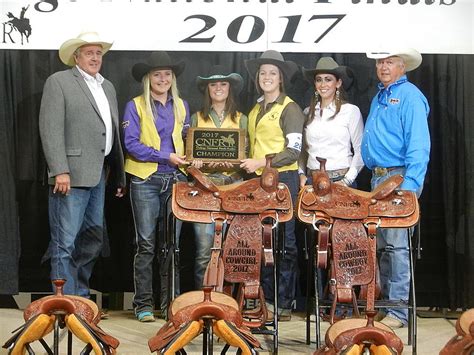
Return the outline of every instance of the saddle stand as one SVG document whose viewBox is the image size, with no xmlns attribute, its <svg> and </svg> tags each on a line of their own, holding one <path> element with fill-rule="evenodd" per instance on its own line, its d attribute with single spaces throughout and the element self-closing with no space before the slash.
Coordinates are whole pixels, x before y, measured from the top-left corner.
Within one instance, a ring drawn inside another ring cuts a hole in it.
<svg viewBox="0 0 474 355">
<path fill-rule="evenodd" d="M 221 296 L 224 290 L 228 290 L 227 284 L 238 284 L 237 299 L 237 308 L 243 321 L 233 327 L 237 330 L 236 336 L 242 336 L 239 332 L 247 334 L 249 329 L 261 328 L 267 322 L 267 312 L 263 291 L 260 285 L 260 272 L 262 261 L 265 266 L 274 265 L 274 250 L 273 246 L 278 223 L 290 220 L 293 215 L 292 201 L 288 187 L 278 181 L 278 171 L 270 167 L 273 155 L 269 155 L 261 177 L 229 185 L 217 186 L 197 169 L 190 166 L 187 171 L 194 178 L 194 182 L 178 182 L 173 186 L 172 209 L 175 217 L 184 221 L 215 224 L 214 242 L 211 252 L 211 258 L 203 281 L 205 289 L 210 288 L 213 292 L 210 297 L 214 299 L 214 293 Z M 154 349 L 163 349 L 177 340 L 168 337 L 164 339 L 161 329 L 153 339 Z M 177 321 L 173 313 L 168 313 L 169 321 L 165 327 L 179 329 L 185 325 Z M 192 297 L 188 292 L 177 298 L 174 302 L 183 297 Z M 255 304 L 255 308 L 249 309 L 249 303 Z M 219 319 L 217 315 L 212 315 L 214 321 Z M 257 344 L 256 339 L 250 344 Z M 187 344 L 181 341 L 180 346 Z"/>
<path fill-rule="evenodd" d="M 337 302 L 352 302 L 357 309 L 353 286 L 360 285 L 367 288 L 366 307 L 367 320 L 361 319 L 345 319 L 335 323 L 328 329 L 325 339 L 326 345 L 315 352 L 315 354 L 339 354 L 341 350 L 359 346 L 361 354 L 365 348 L 383 347 L 395 354 L 401 354 L 404 345 L 391 329 L 378 322 L 374 322 L 375 310 L 376 276 L 376 236 L 378 228 L 407 228 L 415 225 L 419 218 L 419 208 L 417 198 L 413 192 L 396 190 L 404 179 L 401 175 L 392 176 L 371 192 L 365 192 L 331 182 L 325 168 L 325 159 L 318 158 L 320 165 L 320 170 L 313 171 L 312 178 L 313 183 L 304 187 L 300 192 L 296 206 L 298 219 L 305 223 L 313 226 L 317 243 L 315 265 L 320 268 L 327 268 L 330 263 L 332 269 L 330 283 L 334 297 L 332 316 Z"/>
<path fill-rule="evenodd" d="M 54 280 L 55 295 L 44 297 L 31 303 L 24 311 L 24 318 L 26 323 L 16 330 L 14 335 L 2 346 L 9 349 L 9 354 L 14 355 L 25 354 L 26 350 L 30 354 L 35 354 L 29 344 L 37 340 L 41 343 L 48 354 L 59 354 L 59 330 L 67 326 L 68 332 L 68 349 L 67 354 L 72 354 L 72 334 L 87 344 L 80 354 L 88 354 L 92 351 L 97 355 L 115 354 L 119 343 L 117 339 L 105 333 L 98 325 L 100 318 L 100 313 L 96 304 L 87 298 L 63 294 L 63 286 L 66 280 Z M 51 349 L 43 338 L 53 330 L 53 349 Z"/>
</svg>

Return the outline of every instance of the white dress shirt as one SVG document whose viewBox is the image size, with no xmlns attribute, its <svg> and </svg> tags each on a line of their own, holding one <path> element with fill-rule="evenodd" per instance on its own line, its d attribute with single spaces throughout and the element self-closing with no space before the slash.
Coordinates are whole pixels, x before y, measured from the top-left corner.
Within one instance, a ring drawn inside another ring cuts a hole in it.
<svg viewBox="0 0 474 355">
<path fill-rule="evenodd" d="M 104 80 L 103 76 L 99 73 L 94 77 L 84 71 L 78 66 L 76 65 L 77 68 L 83 77 L 93 96 L 99 109 L 100 115 L 104 123 L 106 132 L 106 142 L 104 155 L 107 156 L 110 152 L 112 148 L 113 142 L 113 138 L 112 121 L 110 108 L 108 100 L 102 87 Z"/>
<path fill-rule="evenodd" d="M 304 129 L 305 144 L 306 146 L 305 153 L 299 163 L 299 169 L 300 173 L 306 173 L 306 168 L 312 169 L 319 169 L 319 162 L 315 159 L 318 157 L 326 159 L 326 171 L 349 168 L 348 172 L 345 174 L 345 178 L 351 183 L 353 182 L 364 165 L 360 152 L 362 135 L 364 126 L 361 112 L 357 106 L 347 103 L 343 104 L 337 116 L 332 117 L 335 113 L 336 108 L 334 102 L 324 109 L 321 117 L 320 110 L 320 103 L 317 104 L 315 111 L 314 118 Z M 305 112 L 309 111 L 308 107 Z"/>
</svg>

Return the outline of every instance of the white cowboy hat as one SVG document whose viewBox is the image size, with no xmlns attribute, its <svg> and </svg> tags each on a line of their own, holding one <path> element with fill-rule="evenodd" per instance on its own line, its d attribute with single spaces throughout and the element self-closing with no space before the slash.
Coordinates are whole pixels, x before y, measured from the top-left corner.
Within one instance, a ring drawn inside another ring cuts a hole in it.
<svg viewBox="0 0 474 355">
<path fill-rule="evenodd" d="M 62 44 L 59 50 L 59 57 L 63 63 L 69 66 L 75 66 L 75 62 L 73 54 L 80 47 L 84 45 L 91 44 L 96 44 L 102 46 L 102 53 L 105 54 L 111 47 L 113 43 L 103 41 L 99 36 L 97 32 L 84 32 L 80 34 L 75 38 L 68 40 Z"/>
<path fill-rule="evenodd" d="M 367 52 L 366 54 L 368 58 L 375 59 L 382 59 L 394 56 L 397 56 L 403 59 L 405 66 L 407 72 L 411 71 L 417 68 L 422 62 L 422 57 L 420 53 L 416 50 L 411 48 L 406 48 L 404 49 L 395 50 L 391 51 L 387 51 Z"/>
</svg>

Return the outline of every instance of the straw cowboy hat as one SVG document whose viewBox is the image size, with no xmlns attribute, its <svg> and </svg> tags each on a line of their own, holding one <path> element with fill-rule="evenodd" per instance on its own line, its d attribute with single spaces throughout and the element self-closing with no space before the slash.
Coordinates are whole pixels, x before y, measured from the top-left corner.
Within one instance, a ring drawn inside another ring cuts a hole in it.
<svg viewBox="0 0 474 355">
<path fill-rule="evenodd" d="M 82 32 L 75 38 L 65 41 L 61 46 L 59 50 L 59 56 L 62 62 L 69 66 L 75 66 L 76 64 L 75 60 L 73 55 L 76 50 L 82 46 L 92 44 L 96 44 L 102 46 L 102 53 L 105 54 L 111 47 L 113 43 L 103 41 L 100 37 L 97 32 Z"/>
<path fill-rule="evenodd" d="M 196 83 L 200 91 L 203 93 L 208 83 L 214 82 L 221 81 L 229 82 L 235 94 L 239 94 L 243 87 L 243 79 L 240 74 L 232 72 L 224 67 L 223 65 L 213 65 L 209 70 L 206 76 L 197 76 Z"/>
<path fill-rule="evenodd" d="M 135 79 L 140 82 L 145 74 L 149 73 L 153 69 L 171 69 L 177 78 L 184 71 L 185 65 L 184 61 L 177 62 L 173 62 L 170 57 L 166 51 L 156 51 L 149 56 L 145 62 L 135 64 L 132 68 L 132 74 Z"/>
<path fill-rule="evenodd" d="M 244 62 L 250 77 L 254 80 L 257 71 L 262 64 L 270 64 L 275 65 L 280 68 L 283 73 L 290 81 L 294 75 L 298 70 L 297 64 L 292 61 L 285 61 L 281 53 L 277 51 L 273 50 L 267 50 L 259 58 L 247 60 Z"/>
<path fill-rule="evenodd" d="M 350 88 L 354 80 L 354 76 L 353 71 L 349 67 L 343 66 L 339 66 L 333 58 L 329 57 L 321 57 L 316 64 L 316 67 L 313 69 L 307 69 L 303 67 L 302 70 L 304 76 L 309 82 L 314 83 L 315 77 L 318 74 L 330 74 L 335 75 L 337 79 L 341 79 L 344 89 L 347 90 Z"/>
<path fill-rule="evenodd" d="M 420 53 L 416 50 L 412 48 L 401 49 L 397 50 L 389 51 L 367 52 L 366 54 L 368 58 L 375 59 L 382 59 L 390 57 L 395 56 L 402 58 L 404 62 L 405 66 L 405 71 L 408 72 L 413 70 L 417 68 L 422 62 L 422 57 Z"/>
</svg>

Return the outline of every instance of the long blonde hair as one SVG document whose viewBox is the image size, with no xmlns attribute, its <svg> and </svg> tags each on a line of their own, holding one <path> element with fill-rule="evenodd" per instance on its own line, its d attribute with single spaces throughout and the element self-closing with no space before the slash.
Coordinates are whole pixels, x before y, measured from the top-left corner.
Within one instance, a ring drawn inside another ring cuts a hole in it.
<svg viewBox="0 0 474 355">
<path fill-rule="evenodd" d="M 142 77 L 143 91 L 142 96 L 144 98 L 147 116 L 151 117 L 155 120 L 157 119 L 157 115 L 156 108 L 153 98 L 151 94 L 151 88 L 150 75 L 152 70 Z M 175 74 L 172 70 L 172 79 L 171 86 L 169 91 L 171 91 L 171 96 L 176 99 L 180 97 Z M 173 100 L 173 112 L 177 112 L 177 100 Z"/>
</svg>

